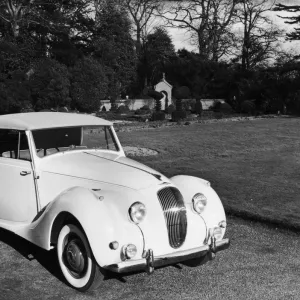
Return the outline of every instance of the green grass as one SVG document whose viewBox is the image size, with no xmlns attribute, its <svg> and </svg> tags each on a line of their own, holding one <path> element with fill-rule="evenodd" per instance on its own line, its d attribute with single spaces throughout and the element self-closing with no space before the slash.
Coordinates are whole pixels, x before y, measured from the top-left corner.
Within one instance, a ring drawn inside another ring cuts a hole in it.
<svg viewBox="0 0 300 300">
<path fill-rule="evenodd" d="M 119 137 L 123 145 L 146 147 L 158 150 L 160 154 L 156 156 L 146 157 L 141 157 L 137 159 L 170 177 L 179 174 L 193 175 L 209 180 L 219 195 L 227 211 L 236 214 L 253 217 L 257 219 L 271 221 L 283 225 L 300 228 L 300 118 L 277 118 L 250 121 L 204 124 L 194 124 L 190 126 L 185 126 L 118 133 Z"/>
</svg>

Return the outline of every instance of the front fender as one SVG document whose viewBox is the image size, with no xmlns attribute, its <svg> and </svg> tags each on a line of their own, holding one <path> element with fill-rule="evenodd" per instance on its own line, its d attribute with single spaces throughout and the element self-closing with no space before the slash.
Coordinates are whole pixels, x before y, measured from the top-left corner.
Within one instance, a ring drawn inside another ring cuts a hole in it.
<svg viewBox="0 0 300 300">
<path fill-rule="evenodd" d="M 135 244 L 138 250 L 137 257 L 141 257 L 144 249 L 144 245 L 143 236 L 138 226 L 131 222 L 128 215 L 128 210 L 131 204 L 135 202 L 137 198 L 134 190 L 118 191 L 117 190 L 95 191 L 80 187 L 74 187 L 64 192 L 48 205 L 40 220 L 33 230 L 35 237 L 35 243 L 46 249 L 50 249 L 51 234 L 55 220 L 61 213 L 66 212 L 70 214 L 76 218 L 82 227 L 87 237 L 97 263 L 101 266 L 117 263 L 121 261 L 121 249 L 123 245 L 131 244 Z M 117 241 L 120 247 L 116 250 L 112 250 L 109 246 L 112 241 Z"/>
<path fill-rule="evenodd" d="M 186 205 L 192 208 L 192 200 L 193 196 L 197 193 L 201 193 L 205 195 L 207 199 L 207 205 L 205 211 L 201 214 L 208 228 L 212 228 L 218 226 L 219 222 L 226 220 L 225 212 L 221 201 L 216 192 L 211 187 L 209 182 L 197 177 L 181 175 L 171 177 L 171 180 L 178 188 L 182 194 Z"/>
</svg>

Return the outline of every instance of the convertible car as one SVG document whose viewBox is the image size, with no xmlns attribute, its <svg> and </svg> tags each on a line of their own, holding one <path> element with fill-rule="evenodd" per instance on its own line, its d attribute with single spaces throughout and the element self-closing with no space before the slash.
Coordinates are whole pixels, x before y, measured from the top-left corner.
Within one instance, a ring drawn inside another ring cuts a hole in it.
<svg viewBox="0 0 300 300">
<path fill-rule="evenodd" d="M 0 227 L 10 231 L 46 250 L 56 249 L 59 266 L 68 284 L 79 291 L 84 291 L 97 288 L 108 271 L 120 273 L 137 272 L 153 273 L 155 268 L 181 263 L 191 266 L 198 266 L 214 258 L 217 252 L 229 248 L 229 239 L 224 238 L 226 227 L 226 219 L 222 203 L 208 181 L 194 177 L 181 175 L 170 178 L 144 165 L 126 157 L 111 122 L 96 117 L 78 114 L 43 112 L 4 115 L 0 117 Z"/>
</svg>

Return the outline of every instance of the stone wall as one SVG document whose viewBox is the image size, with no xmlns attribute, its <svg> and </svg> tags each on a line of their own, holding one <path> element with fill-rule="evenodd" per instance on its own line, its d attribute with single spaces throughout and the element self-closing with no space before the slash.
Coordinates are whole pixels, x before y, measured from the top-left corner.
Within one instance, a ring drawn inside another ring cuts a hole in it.
<svg viewBox="0 0 300 300">
<path fill-rule="evenodd" d="M 131 111 L 132 110 L 136 110 L 146 105 L 150 107 L 150 109 L 154 109 L 155 105 L 155 100 L 153 99 L 130 99 L 126 100 L 118 100 L 117 103 L 118 106 L 123 105 L 128 105 Z M 214 102 L 215 101 L 219 101 L 222 103 L 226 102 L 222 99 L 201 99 L 200 102 L 201 100 L 203 106 L 203 110 L 209 110 L 209 108 Z M 101 112 L 103 106 L 105 106 L 107 111 L 111 110 L 111 105 L 110 100 L 101 100 L 100 109 Z M 161 100 L 162 110 L 166 109 L 165 108 L 165 97 Z M 183 101 L 188 101 L 192 100 L 197 101 L 194 99 L 183 99 Z M 169 106 L 171 103 L 171 101 L 169 101 Z"/>
</svg>

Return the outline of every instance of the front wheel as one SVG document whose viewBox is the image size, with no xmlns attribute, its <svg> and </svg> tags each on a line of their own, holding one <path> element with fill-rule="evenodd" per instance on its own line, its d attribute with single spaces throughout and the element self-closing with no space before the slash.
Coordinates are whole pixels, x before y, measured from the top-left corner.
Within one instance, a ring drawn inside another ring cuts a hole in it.
<svg viewBox="0 0 300 300">
<path fill-rule="evenodd" d="M 59 234 L 57 245 L 57 254 L 60 267 L 63 274 L 68 283 L 74 288 L 82 292 L 95 289 L 99 286 L 104 277 L 94 258 L 87 239 L 83 231 L 73 224 L 68 224 L 63 226 Z"/>
</svg>

